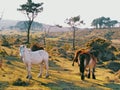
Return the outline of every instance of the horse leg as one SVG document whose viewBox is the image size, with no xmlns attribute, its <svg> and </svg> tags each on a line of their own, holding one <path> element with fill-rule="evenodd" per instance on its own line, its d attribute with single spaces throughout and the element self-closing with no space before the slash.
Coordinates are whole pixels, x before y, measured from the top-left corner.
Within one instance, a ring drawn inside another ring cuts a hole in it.
<svg viewBox="0 0 120 90">
<path fill-rule="evenodd" d="M 85 78 L 84 74 L 85 68 L 86 67 L 85 64 L 85 55 L 83 54 L 79 56 L 79 60 L 78 60 L 80 64 L 79 68 L 80 67 L 81 76 L 81 80 L 84 80 Z"/>
<path fill-rule="evenodd" d="M 84 57 L 81 57 L 80 60 L 80 65 L 79 66 L 81 74 L 81 80 L 84 80 L 85 79 L 84 72 L 85 69 L 84 64 Z"/>
<path fill-rule="evenodd" d="M 72 66 L 74 66 L 74 62 L 73 60 Z"/>
<path fill-rule="evenodd" d="M 31 64 L 27 64 L 26 63 L 27 67 L 26 66 L 28 74 L 26 78 L 31 79 L 32 79 L 31 70 Z"/>
<path fill-rule="evenodd" d="M 95 79 L 96 79 L 94 72 L 95 72 L 95 68 L 93 68 L 92 71 L 92 78 Z"/>
<path fill-rule="evenodd" d="M 77 61 L 79 67 L 80 64 L 80 60 Z M 74 65 L 75 59 L 72 64 L 73 67 Z"/>
<path fill-rule="evenodd" d="M 29 76 L 28 71 L 28 64 L 24 64 L 26 65 L 27 74 L 26 78 L 30 77 Z"/>
<path fill-rule="evenodd" d="M 78 58 L 77 64 L 78 62 L 78 66 L 80 66 L 80 60 Z"/>
<path fill-rule="evenodd" d="M 50 77 L 49 76 L 48 69 L 49 71 L 49 62 L 47 61 L 45 61 L 46 69 L 46 78 Z"/>
<path fill-rule="evenodd" d="M 90 78 L 90 69 L 89 67 L 88 76 L 86 77 Z"/>
<path fill-rule="evenodd" d="M 85 79 L 84 74 L 84 66 L 82 65 L 78 66 L 80 67 L 81 76 L 81 80 L 84 80 Z"/>
<path fill-rule="evenodd" d="M 42 77 L 43 67 L 43 63 L 41 63 L 40 66 L 40 74 L 39 72 L 38 77 Z"/>
</svg>

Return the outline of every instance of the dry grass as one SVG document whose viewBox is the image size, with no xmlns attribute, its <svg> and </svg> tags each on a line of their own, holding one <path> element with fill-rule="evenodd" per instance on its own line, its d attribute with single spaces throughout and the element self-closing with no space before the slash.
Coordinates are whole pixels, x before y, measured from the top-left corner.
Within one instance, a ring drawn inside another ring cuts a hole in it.
<svg viewBox="0 0 120 90">
<path fill-rule="evenodd" d="M 120 40 L 118 39 L 113 40 L 111 41 L 116 44 L 120 44 Z"/>
<path fill-rule="evenodd" d="M 54 57 L 50 58 L 50 76 L 48 79 L 44 78 L 45 72 L 45 68 L 44 70 L 43 77 L 41 78 L 37 78 L 37 74 L 39 73 L 39 66 L 33 65 L 32 70 L 33 79 L 31 80 L 30 81 L 25 78 L 27 73 L 25 67 L 25 66 L 21 60 L 20 61 L 19 57 L 15 57 L 9 56 L 10 57 L 6 57 L 3 61 L 3 70 L 0 71 L 0 90 L 85 90 L 110 90 L 114 89 L 114 90 L 119 88 L 120 89 L 118 86 L 119 86 L 119 82 L 112 81 L 112 78 L 113 80 L 115 74 L 111 73 L 110 69 L 101 68 L 97 67 L 96 70 L 96 75 L 97 79 L 95 80 L 85 78 L 85 81 L 80 80 L 80 76 L 78 66 L 76 63 L 74 67 L 71 66 L 72 62 L 69 60 L 64 58 L 58 57 Z M 13 83 L 19 78 L 27 83 L 30 83 L 26 86 L 14 86 Z M 115 84 L 113 85 L 115 86 L 111 87 L 111 83 Z M 9 64 L 8 62 L 9 60 Z"/>
<path fill-rule="evenodd" d="M 2 47 L 3 48 L 6 50 L 9 55 L 4 58 L 2 67 L 3 69 L 4 70 L 0 70 L 0 90 L 119 90 L 120 88 L 120 77 L 119 79 L 120 75 L 119 72 L 114 72 L 110 69 L 105 66 L 108 62 L 102 64 L 98 64 L 96 70 L 95 74 L 97 79 L 96 80 L 90 79 L 85 78 L 85 82 L 80 79 L 80 75 L 79 70 L 77 63 L 76 63 L 74 67 L 72 67 L 72 60 L 71 62 L 68 58 L 60 57 L 59 57 L 53 53 L 50 59 L 50 76 L 47 80 L 45 77 L 45 68 L 44 70 L 43 77 L 41 78 L 37 78 L 37 74 L 39 73 L 39 66 L 35 65 L 33 65 L 32 70 L 33 79 L 29 81 L 26 77 L 27 72 L 26 71 L 25 66 L 19 57 L 19 50 L 17 47 L 11 48 L 13 49 Z M 13 85 L 14 82 L 19 79 L 20 79 L 25 82 L 29 84 L 25 86 L 17 86 Z M 87 38 L 88 40 L 88 36 L 86 35 L 92 36 L 96 35 L 94 31 L 88 32 L 91 34 L 85 33 L 89 31 L 84 31 L 81 35 L 84 33 L 86 34 L 83 40 Z M 52 41 L 54 41 L 58 40 L 58 38 L 56 38 Z M 50 39 L 52 38 L 48 39 L 46 40 L 52 40 Z M 99 32 L 99 36 L 101 37 L 100 34 Z M 69 35 L 68 37 L 65 38 L 69 38 Z M 62 35 L 61 38 L 63 38 Z M 102 30 L 101 32 L 103 33 Z M 97 30 L 96 32 L 98 32 Z"/>
</svg>

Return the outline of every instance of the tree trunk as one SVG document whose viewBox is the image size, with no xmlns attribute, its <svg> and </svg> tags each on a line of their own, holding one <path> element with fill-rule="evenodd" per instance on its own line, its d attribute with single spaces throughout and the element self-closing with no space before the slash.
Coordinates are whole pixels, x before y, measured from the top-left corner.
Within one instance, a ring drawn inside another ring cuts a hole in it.
<svg viewBox="0 0 120 90">
<path fill-rule="evenodd" d="M 46 48 L 46 29 L 44 32 L 44 45 Z"/>
<path fill-rule="evenodd" d="M 28 25 L 27 38 L 27 42 L 29 45 L 30 41 L 30 32 L 31 26 L 33 21 L 29 20 Z"/>
<path fill-rule="evenodd" d="M 96 29 L 98 29 L 98 25 L 96 23 Z"/>
<path fill-rule="evenodd" d="M 75 27 L 73 27 L 73 50 L 75 50 Z"/>
</svg>

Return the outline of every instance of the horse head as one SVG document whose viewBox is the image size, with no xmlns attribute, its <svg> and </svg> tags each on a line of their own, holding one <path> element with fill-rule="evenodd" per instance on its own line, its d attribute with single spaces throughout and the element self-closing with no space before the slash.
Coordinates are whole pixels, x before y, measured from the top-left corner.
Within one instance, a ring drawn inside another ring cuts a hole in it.
<svg viewBox="0 0 120 90">
<path fill-rule="evenodd" d="M 22 60 L 24 52 L 25 51 L 26 45 L 20 45 L 19 51 L 20 49 L 20 56 Z"/>
<path fill-rule="evenodd" d="M 81 52 L 79 49 L 78 51 L 76 51 L 74 56 L 72 66 L 74 66 L 74 62 L 78 62 L 78 57 Z M 78 64 L 79 66 L 79 63 Z"/>
</svg>

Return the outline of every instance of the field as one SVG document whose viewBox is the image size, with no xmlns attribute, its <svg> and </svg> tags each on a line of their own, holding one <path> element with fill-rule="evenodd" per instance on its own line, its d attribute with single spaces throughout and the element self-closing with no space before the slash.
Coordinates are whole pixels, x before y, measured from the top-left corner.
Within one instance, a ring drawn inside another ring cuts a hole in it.
<svg viewBox="0 0 120 90">
<path fill-rule="evenodd" d="M 46 49 L 49 53 L 50 54 L 49 65 L 49 70 L 50 76 L 49 78 L 45 78 L 45 69 L 44 67 L 44 72 L 42 78 L 37 78 L 37 76 L 39 72 L 39 65 L 33 65 L 32 68 L 32 73 L 33 79 L 30 80 L 26 79 L 27 72 L 24 64 L 21 59 L 20 61 L 19 52 L 19 45 L 21 44 L 12 45 L 12 47 L 7 47 L 1 46 L 0 48 L 4 48 L 7 52 L 8 54 L 7 56 L 2 58 L 3 63 L 2 68 L 0 71 L 0 90 L 119 90 L 120 88 L 120 73 L 119 69 L 120 67 L 120 61 L 118 60 L 111 61 L 111 60 L 100 63 L 100 62 L 97 63 L 96 70 L 95 75 L 96 73 L 96 80 L 84 78 L 86 79 L 83 82 L 80 78 L 80 74 L 79 69 L 77 64 L 76 62 L 74 67 L 72 66 L 72 62 L 71 53 L 73 56 L 74 51 L 71 50 L 71 37 L 72 33 L 70 32 L 63 32 L 55 33 L 57 32 L 53 33 L 49 33 L 49 35 L 46 39 Z M 103 31 L 99 30 L 95 30 L 91 31 L 83 30 L 84 31 L 79 31 L 76 36 L 77 43 L 76 41 L 77 48 L 79 48 L 79 46 L 84 47 L 85 43 L 89 41 L 91 39 L 95 37 L 101 37 L 103 38 L 105 34 L 109 32 L 108 30 Z M 120 48 L 119 44 L 120 44 L 119 40 L 120 40 L 119 34 L 118 30 L 111 30 L 114 31 L 114 35 L 111 36 L 113 43 L 118 49 Z M 40 39 L 36 41 L 40 41 L 43 45 L 42 34 L 38 35 L 38 33 L 33 33 L 31 36 L 31 40 L 35 41 L 34 39 L 38 38 Z M 25 35 L 25 31 L 24 33 L 16 32 L 10 34 L 10 33 L 11 31 L 7 32 L 0 32 L 1 34 L 8 35 L 8 32 L 10 37 L 20 35 Z M 63 53 L 58 52 L 58 49 L 62 47 L 66 50 L 65 54 Z M 23 38 L 22 36 L 22 40 L 26 40 Z M 42 35 L 41 36 L 41 37 L 38 36 Z"/>
</svg>

